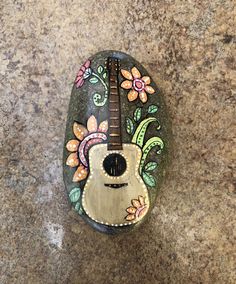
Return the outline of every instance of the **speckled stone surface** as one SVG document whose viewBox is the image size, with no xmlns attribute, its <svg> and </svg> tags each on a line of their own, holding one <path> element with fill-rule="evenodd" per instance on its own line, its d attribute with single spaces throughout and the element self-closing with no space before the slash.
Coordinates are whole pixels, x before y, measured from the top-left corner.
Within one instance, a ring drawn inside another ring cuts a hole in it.
<svg viewBox="0 0 236 284">
<path fill-rule="evenodd" d="M 235 1 L 226 0 L 204 1 L 67 1 L 13 1 L 3 0 L 0 4 L 0 118 L 1 152 L 0 231 L 0 283 L 86 283 L 161 283 L 236 283 L 236 255 L 235 212 L 236 206 L 235 173 L 235 104 L 236 68 Z M 72 84 L 79 67 L 89 55 L 105 49 L 121 50 L 134 56 L 150 73 L 164 94 L 169 111 L 174 136 L 172 161 L 150 219 L 140 230 L 132 234 L 113 237 L 97 233 L 84 223 L 71 208 L 67 199 L 62 177 L 62 153 L 67 111 Z"/>
</svg>

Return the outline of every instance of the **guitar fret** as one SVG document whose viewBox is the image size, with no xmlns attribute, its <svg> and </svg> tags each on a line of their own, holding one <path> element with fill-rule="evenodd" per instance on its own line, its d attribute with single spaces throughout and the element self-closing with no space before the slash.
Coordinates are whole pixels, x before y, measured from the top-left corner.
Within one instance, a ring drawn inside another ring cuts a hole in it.
<svg viewBox="0 0 236 284">
<path fill-rule="evenodd" d="M 116 129 L 110 129 L 110 134 L 116 134 L 120 134 L 120 130 Z M 114 135 L 116 136 L 118 135 Z"/>
<path fill-rule="evenodd" d="M 110 86 L 117 86 L 117 84 L 116 80 L 111 80 L 110 82 Z"/>
<path fill-rule="evenodd" d="M 109 65 L 108 69 L 109 73 L 109 124 L 109 131 L 108 138 L 109 136 L 108 146 L 108 150 L 117 150 L 122 149 L 121 127 L 120 120 L 121 122 L 120 111 L 120 103 L 119 84 L 118 71 L 119 67 L 117 67 L 118 65 L 117 66 L 118 59 L 108 58 Z"/>
<path fill-rule="evenodd" d="M 118 133 L 120 133 L 120 130 L 117 128 L 120 126 L 114 127 L 112 128 L 110 124 L 110 130 L 113 134 L 113 132 Z"/>
<path fill-rule="evenodd" d="M 120 118 L 120 113 L 118 112 L 111 112 L 110 110 L 110 113 L 111 117 L 117 117 L 115 118 L 119 120 Z"/>
<path fill-rule="evenodd" d="M 120 110 L 116 108 L 111 108 L 110 106 L 109 111 L 111 112 L 115 111 L 113 112 L 119 112 Z"/>
</svg>

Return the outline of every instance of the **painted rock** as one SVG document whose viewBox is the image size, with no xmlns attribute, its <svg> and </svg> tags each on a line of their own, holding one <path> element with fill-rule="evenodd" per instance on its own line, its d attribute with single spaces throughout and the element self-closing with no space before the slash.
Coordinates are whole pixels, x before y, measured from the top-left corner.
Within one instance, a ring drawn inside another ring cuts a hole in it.
<svg viewBox="0 0 236 284">
<path fill-rule="evenodd" d="M 144 221 L 154 205 L 167 157 L 168 141 L 168 129 L 167 116 L 162 96 L 156 85 L 144 67 L 129 55 L 116 51 L 105 51 L 96 54 L 90 58 L 81 66 L 75 79 L 70 101 L 65 139 L 63 164 L 64 180 L 69 199 L 76 212 L 88 223 L 96 229 L 104 233 L 113 234 L 132 230 Z"/>
</svg>

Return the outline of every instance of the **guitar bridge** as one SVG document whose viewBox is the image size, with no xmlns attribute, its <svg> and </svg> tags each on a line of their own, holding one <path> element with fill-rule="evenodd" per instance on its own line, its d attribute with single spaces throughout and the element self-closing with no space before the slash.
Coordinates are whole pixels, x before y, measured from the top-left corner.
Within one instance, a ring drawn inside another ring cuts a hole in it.
<svg viewBox="0 0 236 284">
<path fill-rule="evenodd" d="M 120 184 L 103 184 L 107 187 L 114 188 L 115 189 L 128 186 L 128 183 L 122 183 Z"/>
</svg>

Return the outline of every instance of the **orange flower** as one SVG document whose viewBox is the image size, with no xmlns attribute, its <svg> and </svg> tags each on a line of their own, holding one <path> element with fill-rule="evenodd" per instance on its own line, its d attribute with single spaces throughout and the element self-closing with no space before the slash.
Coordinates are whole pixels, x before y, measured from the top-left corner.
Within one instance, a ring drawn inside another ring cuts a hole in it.
<svg viewBox="0 0 236 284">
<path fill-rule="evenodd" d="M 139 96 L 140 100 L 144 103 L 148 102 L 147 101 L 147 93 L 152 94 L 156 91 L 150 86 L 148 85 L 152 82 L 149 76 L 145 76 L 141 77 L 141 73 L 139 71 L 135 66 L 131 70 L 131 74 L 128 70 L 121 69 L 121 73 L 126 80 L 125 80 L 121 83 L 121 87 L 124 89 L 131 89 L 128 93 L 128 99 L 130 102 L 136 100 L 139 94 Z"/>
<path fill-rule="evenodd" d="M 137 219 L 135 218 L 140 218 L 144 216 L 147 212 L 147 205 L 145 203 L 145 198 L 139 194 L 138 199 L 133 199 L 131 200 L 132 206 L 128 207 L 126 210 L 129 214 L 124 218 L 128 221 L 131 221 Z"/>
<path fill-rule="evenodd" d="M 96 116 L 91 115 L 87 122 L 87 128 L 81 124 L 74 122 L 73 127 L 73 133 L 77 139 L 73 139 L 68 141 L 66 145 L 67 150 L 72 153 L 68 157 L 66 161 L 66 165 L 73 167 L 78 167 L 74 174 L 73 178 L 73 182 L 78 182 L 83 180 L 87 177 L 88 173 L 88 167 L 87 154 L 90 147 L 95 144 L 101 143 L 102 141 L 107 139 L 106 133 L 108 129 L 108 124 L 107 120 L 102 122 L 98 126 Z"/>
</svg>

